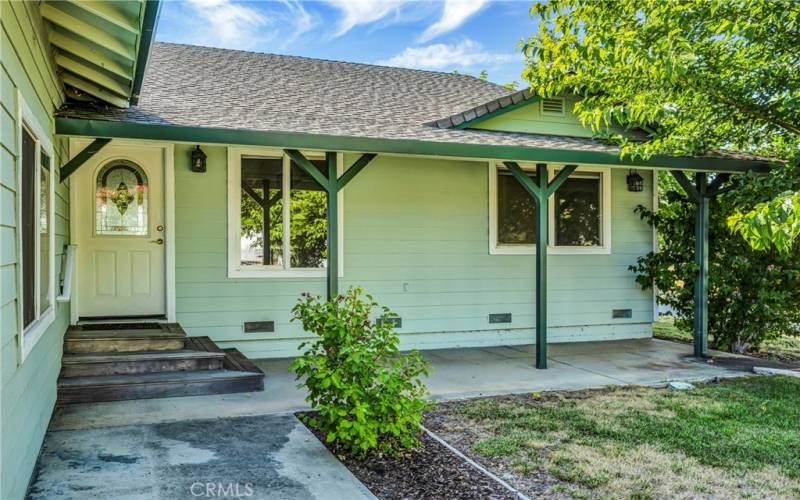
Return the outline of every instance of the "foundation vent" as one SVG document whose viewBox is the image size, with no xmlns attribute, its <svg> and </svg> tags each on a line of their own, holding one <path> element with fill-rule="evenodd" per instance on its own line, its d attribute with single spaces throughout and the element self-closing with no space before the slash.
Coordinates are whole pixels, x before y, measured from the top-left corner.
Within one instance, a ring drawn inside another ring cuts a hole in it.
<svg viewBox="0 0 800 500">
<path fill-rule="evenodd" d="M 495 313 L 493 314 L 489 314 L 489 323 L 493 324 L 512 323 L 512 313 Z"/>
<path fill-rule="evenodd" d="M 274 321 L 255 321 L 251 322 L 244 322 L 244 333 L 271 333 L 275 331 L 274 326 Z"/>
</svg>

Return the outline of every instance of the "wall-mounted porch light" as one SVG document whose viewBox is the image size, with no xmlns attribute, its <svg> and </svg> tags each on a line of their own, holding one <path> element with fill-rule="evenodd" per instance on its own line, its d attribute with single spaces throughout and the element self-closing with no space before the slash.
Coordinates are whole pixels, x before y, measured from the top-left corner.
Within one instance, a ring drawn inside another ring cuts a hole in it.
<svg viewBox="0 0 800 500">
<path fill-rule="evenodd" d="M 206 160 L 207 156 L 201 149 L 198 144 L 195 149 L 191 151 L 191 171 L 196 172 L 204 173 L 207 169 L 206 164 Z"/>
<path fill-rule="evenodd" d="M 644 180 L 642 176 L 638 174 L 635 170 L 630 170 L 629 174 L 626 178 L 627 181 L 628 191 L 633 192 L 639 192 L 643 191 L 644 185 L 643 187 Z"/>
</svg>

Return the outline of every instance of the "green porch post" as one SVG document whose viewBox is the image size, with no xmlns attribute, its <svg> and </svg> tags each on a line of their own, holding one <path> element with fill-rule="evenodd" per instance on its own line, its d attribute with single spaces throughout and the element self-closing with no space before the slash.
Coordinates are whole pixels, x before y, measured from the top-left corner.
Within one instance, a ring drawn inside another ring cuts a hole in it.
<svg viewBox="0 0 800 500">
<path fill-rule="evenodd" d="M 548 183 L 548 164 L 537 164 L 536 177 L 532 178 L 521 169 L 516 162 L 505 162 L 505 165 L 523 187 L 534 199 L 536 206 L 536 276 L 535 280 L 536 288 L 535 308 L 536 312 L 536 368 L 541 369 L 547 369 L 547 252 L 549 233 L 549 198 L 566 180 L 571 173 L 575 171 L 577 165 L 567 165 L 556 176 L 552 182 Z"/>
<path fill-rule="evenodd" d="M 536 177 L 537 183 L 540 187 L 540 195 L 535 197 L 536 203 L 536 367 L 540 369 L 547 369 L 547 254 L 549 234 L 549 197 L 545 190 L 548 183 L 548 168 L 546 164 L 537 164 Z"/>
<path fill-rule="evenodd" d="M 694 293 L 694 356 L 699 357 L 708 357 L 708 302 L 709 254 L 708 250 L 709 242 L 709 198 L 707 194 L 707 173 L 695 173 L 695 183 L 699 196 L 697 202 L 695 230 L 695 261 L 698 267 L 698 274 L 695 282 Z"/>
<path fill-rule="evenodd" d="M 698 269 L 694 289 L 694 314 L 693 333 L 694 355 L 698 357 L 708 357 L 708 293 L 709 271 L 709 204 L 711 199 L 721 193 L 731 189 L 733 184 L 723 189 L 722 185 L 730 179 L 730 174 L 717 174 L 712 181 L 708 183 L 708 174 L 703 172 L 696 173 L 694 185 L 682 171 L 671 171 L 672 174 L 687 194 L 689 200 L 696 205 L 695 224 L 695 262 Z"/>
<path fill-rule="evenodd" d="M 327 193 L 327 216 L 328 220 L 327 229 L 328 248 L 327 271 L 327 298 L 330 299 L 338 295 L 338 272 L 339 264 L 338 231 L 338 204 L 337 173 L 337 155 L 333 152 L 327 152 L 326 155 L 328 184 Z"/>
<path fill-rule="evenodd" d="M 339 260 L 338 229 L 339 225 L 338 212 L 338 193 L 378 155 L 370 153 L 364 154 L 345 171 L 341 177 L 337 177 L 337 154 L 333 152 L 326 152 L 326 172 L 322 172 L 303 155 L 299 150 L 288 149 L 284 152 L 302 169 L 312 177 L 323 189 L 326 193 L 327 205 L 327 221 L 328 225 L 327 234 L 328 247 L 327 276 L 327 295 L 328 301 L 338 295 L 338 276 Z"/>
</svg>

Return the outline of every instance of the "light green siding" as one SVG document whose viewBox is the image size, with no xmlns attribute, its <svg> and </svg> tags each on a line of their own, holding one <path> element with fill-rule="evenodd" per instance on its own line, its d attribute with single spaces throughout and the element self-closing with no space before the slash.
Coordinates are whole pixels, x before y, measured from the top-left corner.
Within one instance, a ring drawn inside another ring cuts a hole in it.
<svg viewBox="0 0 800 500">
<path fill-rule="evenodd" d="M 468 127 L 470 128 L 512 132 L 549 134 L 579 137 L 592 137 L 592 131 L 582 125 L 573 110 L 576 99 L 572 97 L 564 97 L 564 115 L 542 114 L 539 101 L 535 100 L 530 103 L 504 113 L 500 113 Z"/>
<path fill-rule="evenodd" d="M 402 347 L 436 348 L 441 347 L 531 343 L 534 336 L 534 257 L 530 255 L 490 255 L 488 240 L 488 180 L 487 163 L 380 156 L 346 187 L 344 197 L 344 277 L 339 288 L 359 284 L 403 317 Z M 325 294 L 325 279 L 227 279 L 226 148 L 207 145 L 208 173 L 191 173 L 188 168 L 189 146 L 176 147 L 176 305 L 178 319 L 191 335 L 208 335 L 226 345 L 234 345 L 251 357 L 287 356 L 295 354 L 298 341 L 306 336 L 298 324 L 290 323 L 290 309 L 302 291 Z M 633 211 L 637 205 L 652 205 L 651 175 L 647 175 L 645 192 L 627 192 L 625 178 L 628 170 L 612 169 L 612 251 L 610 255 L 551 255 L 549 285 L 550 338 L 553 342 L 615 339 L 648 336 L 653 315 L 652 293 L 640 291 L 627 267 L 652 248 L 652 231 Z M 275 320 L 275 333 L 242 334 L 244 321 Z M 489 313 L 513 313 L 512 325 L 488 325 Z M 633 309 L 633 318 L 611 320 L 612 309 Z M 351 164 L 357 157 L 346 154 L 344 164 Z"/>
<path fill-rule="evenodd" d="M 0 497 L 5 500 L 23 497 L 52 412 L 56 396 L 56 381 L 60 368 L 63 334 L 69 321 L 69 303 L 57 304 L 56 319 L 22 364 L 18 354 L 17 251 L 17 175 L 18 113 L 17 92 L 21 93 L 42 129 L 50 132 L 55 150 L 55 165 L 59 166 L 66 153 L 64 141 L 53 140 L 54 123 L 51 114 L 63 103 L 63 96 L 48 54 L 42 22 L 38 14 L 38 2 L 5 2 L 0 2 L 2 62 L 0 68 L 0 370 Z M 62 249 L 68 243 L 69 193 L 67 185 L 57 185 L 55 205 L 56 283 L 60 274 Z"/>
</svg>

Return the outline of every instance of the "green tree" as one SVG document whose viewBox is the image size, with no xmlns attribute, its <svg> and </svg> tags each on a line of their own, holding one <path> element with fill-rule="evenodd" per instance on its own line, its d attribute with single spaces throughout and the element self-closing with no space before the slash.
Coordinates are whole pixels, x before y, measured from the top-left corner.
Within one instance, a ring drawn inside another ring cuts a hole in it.
<svg viewBox="0 0 800 500">
<path fill-rule="evenodd" d="M 736 189 L 723 193 L 711 201 L 709 264 L 709 334 L 711 347 L 741 353 L 757 349 L 764 340 L 782 335 L 799 335 L 800 330 L 800 241 L 796 241 L 789 252 L 779 252 L 775 249 L 757 250 L 727 228 L 726 219 L 732 214 L 748 210 L 786 188 L 800 189 L 800 180 L 786 167 L 781 167 L 771 176 L 752 176 Z M 681 329 L 690 330 L 693 319 L 693 290 L 697 269 L 694 259 L 694 217 L 695 208 L 669 173 L 662 172 L 660 182 L 660 205 L 656 213 L 639 206 L 640 216 L 658 229 L 660 249 L 640 258 L 631 270 L 637 273 L 637 282 L 645 289 L 655 284 L 659 292 L 659 301 L 670 306 L 676 314 L 676 323 Z"/>
<path fill-rule="evenodd" d="M 789 0 L 549 0 L 532 7 L 531 14 L 540 21 L 537 33 L 521 45 L 528 62 L 522 75 L 536 92 L 546 96 L 572 92 L 583 99 L 575 108 L 582 121 L 598 133 L 618 143 L 624 156 L 647 158 L 655 154 L 696 155 L 719 149 L 736 149 L 798 163 L 800 151 L 800 2 Z M 774 200 L 766 200 L 749 213 L 734 212 L 728 224 L 758 249 L 775 245 L 779 251 L 788 252 L 800 232 L 800 192 L 783 190 Z M 646 131 L 646 140 L 636 142 L 627 136 L 608 132 L 611 124 Z"/>
</svg>

